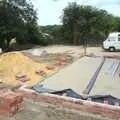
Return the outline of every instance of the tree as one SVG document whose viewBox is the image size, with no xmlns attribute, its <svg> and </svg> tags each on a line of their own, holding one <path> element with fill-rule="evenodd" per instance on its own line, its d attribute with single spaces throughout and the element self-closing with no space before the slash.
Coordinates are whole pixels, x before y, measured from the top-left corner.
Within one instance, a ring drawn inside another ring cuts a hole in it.
<svg viewBox="0 0 120 120">
<path fill-rule="evenodd" d="M 40 26 L 40 28 L 41 32 L 49 35 L 48 45 L 49 44 L 59 44 L 64 42 L 65 43 L 63 35 L 63 32 L 62 25 L 48 25 L 46 26 Z"/>
<path fill-rule="evenodd" d="M 116 31 L 120 32 L 120 17 L 115 17 L 116 25 Z"/>
<path fill-rule="evenodd" d="M 77 32 L 78 27 L 77 27 L 79 20 L 79 6 L 75 3 L 70 3 L 72 4 L 68 4 L 70 5 L 64 9 L 64 14 L 62 19 L 65 35 L 67 40 L 68 39 L 71 43 L 75 44 L 74 43 L 76 44 Z"/>
<path fill-rule="evenodd" d="M 86 44 L 86 42 L 91 42 L 95 38 L 94 43 L 98 43 L 100 40 L 101 39 L 105 40 L 104 39 L 108 34 L 110 32 L 118 30 L 118 23 L 120 26 L 120 21 L 117 17 L 117 20 L 113 15 L 109 14 L 104 10 L 101 10 L 91 6 L 83 6 L 77 5 L 74 1 L 73 3 L 69 3 L 69 4 L 63 11 L 63 15 L 62 19 L 64 31 L 64 35 L 68 40 L 70 43 L 75 44 Z"/>
<path fill-rule="evenodd" d="M 21 43 L 25 43 L 29 41 L 31 41 L 32 37 L 36 35 L 34 33 L 38 32 L 35 29 L 37 25 L 37 19 L 36 12 L 33 8 L 33 6 L 30 1 L 26 0 L 1 0 L 0 3 L 0 47 L 1 47 L 6 50 L 10 49 L 9 48 L 10 42 L 12 38 L 16 38 L 17 41 Z M 31 35 L 32 33 L 33 35 L 33 36 Z"/>
</svg>

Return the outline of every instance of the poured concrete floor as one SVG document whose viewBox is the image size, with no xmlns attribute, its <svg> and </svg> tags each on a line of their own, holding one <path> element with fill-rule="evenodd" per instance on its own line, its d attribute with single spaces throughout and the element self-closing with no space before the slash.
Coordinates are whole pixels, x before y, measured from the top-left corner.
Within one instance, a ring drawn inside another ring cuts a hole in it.
<svg viewBox="0 0 120 120">
<path fill-rule="evenodd" d="M 108 73 L 110 69 L 110 67 L 113 61 L 113 59 L 106 59 L 106 60 L 102 68 L 98 77 L 92 90 L 90 94 L 93 95 L 98 94 L 102 94 L 100 95 L 105 94 L 109 94 L 114 96 L 115 97 L 120 98 L 120 78 L 117 71 L 117 73 L 116 73 L 114 77 L 110 74 L 108 74 Z"/>
<path fill-rule="evenodd" d="M 62 70 L 57 73 L 51 77 L 42 82 L 41 84 L 44 84 L 44 86 L 50 89 L 57 90 L 67 89 L 70 88 L 77 92 L 78 93 L 82 94 L 82 93 L 86 87 L 94 73 L 96 71 L 102 60 L 102 58 L 83 57 L 67 67 L 66 67 Z"/>
</svg>

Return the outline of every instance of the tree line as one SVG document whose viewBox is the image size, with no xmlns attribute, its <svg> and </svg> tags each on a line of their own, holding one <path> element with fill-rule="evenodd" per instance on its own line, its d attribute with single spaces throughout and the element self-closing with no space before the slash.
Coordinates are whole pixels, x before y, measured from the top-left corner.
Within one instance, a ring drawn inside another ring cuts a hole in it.
<svg viewBox="0 0 120 120">
<path fill-rule="evenodd" d="M 118 31 L 120 31 L 120 18 L 114 16 L 110 14 L 104 10 L 102 10 L 89 6 L 81 6 L 74 2 L 73 3 L 69 3 L 67 7 L 63 9 L 63 14 L 61 19 L 62 25 L 55 25 L 39 26 L 37 22 L 38 18 L 37 19 L 37 14 L 30 0 L 1 0 L 0 3 L 0 46 L 3 50 L 8 51 L 10 47 L 11 40 L 14 38 L 18 44 L 27 44 L 29 43 L 42 45 L 57 44 L 67 44 L 82 45 L 86 43 L 98 44 L 100 43 L 105 39 L 109 32 Z"/>
<path fill-rule="evenodd" d="M 42 40 L 41 39 L 41 33 L 39 29 L 39 27 L 37 23 L 37 15 L 31 2 L 29 1 L 31 0 L 1 0 L 0 3 L 0 46 L 3 50 L 8 51 L 10 47 L 10 43 L 13 38 L 18 42 L 16 43 L 23 44 L 31 43 L 36 44 L 43 44 Z"/>
<path fill-rule="evenodd" d="M 98 9 L 94 7 L 90 6 L 83 6 L 76 4 L 78 3 L 72 2 L 74 3 L 69 3 L 69 5 L 65 8 L 63 10 L 62 20 L 62 25 L 60 26 L 55 25 L 51 26 L 47 26 L 41 27 L 43 30 L 43 32 L 46 32 L 54 36 L 54 40 L 55 39 L 53 43 L 70 44 L 78 45 L 82 45 L 87 43 L 92 45 L 97 44 L 97 45 L 101 44 L 103 40 L 107 37 L 110 32 L 120 31 L 120 17 L 116 17 L 104 10 Z"/>
</svg>

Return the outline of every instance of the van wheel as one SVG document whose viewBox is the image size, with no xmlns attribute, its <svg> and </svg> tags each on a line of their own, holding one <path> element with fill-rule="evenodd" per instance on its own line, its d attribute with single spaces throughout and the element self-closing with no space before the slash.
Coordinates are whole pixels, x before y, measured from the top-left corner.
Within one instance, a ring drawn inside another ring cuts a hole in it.
<svg viewBox="0 0 120 120">
<path fill-rule="evenodd" d="M 114 52 L 115 50 L 115 48 L 114 47 L 110 47 L 109 50 L 110 52 Z"/>
</svg>

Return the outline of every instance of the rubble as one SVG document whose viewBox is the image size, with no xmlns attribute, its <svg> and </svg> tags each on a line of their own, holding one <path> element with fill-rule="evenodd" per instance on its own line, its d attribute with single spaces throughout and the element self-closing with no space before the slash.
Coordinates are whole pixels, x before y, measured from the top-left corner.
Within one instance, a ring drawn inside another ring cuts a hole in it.
<svg viewBox="0 0 120 120">
<path fill-rule="evenodd" d="M 12 116 L 18 111 L 24 108 L 23 99 L 23 97 L 21 93 L 15 93 L 5 88 L 4 89 L 0 89 L 0 115 L 11 116 Z"/>
<path fill-rule="evenodd" d="M 9 84 L 14 86 L 21 85 L 21 82 L 23 82 L 29 87 L 30 87 L 41 81 L 45 76 L 36 74 L 36 71 L 40 70 L 44 72 L 46 75 L 50 75 L 56 72 L 57 70 L 57 69 L 55 66 L 54 69 L 48 70 L 46 67 L 48 64 L 39 63 L 34 61 L 31 59 L 27 57 L 23 54 L 19 52 L 12 52 L 10 53 L 6 53 L 1 55 L 0 58 L 0 82 L 2 83 Z"/>
</svg>

